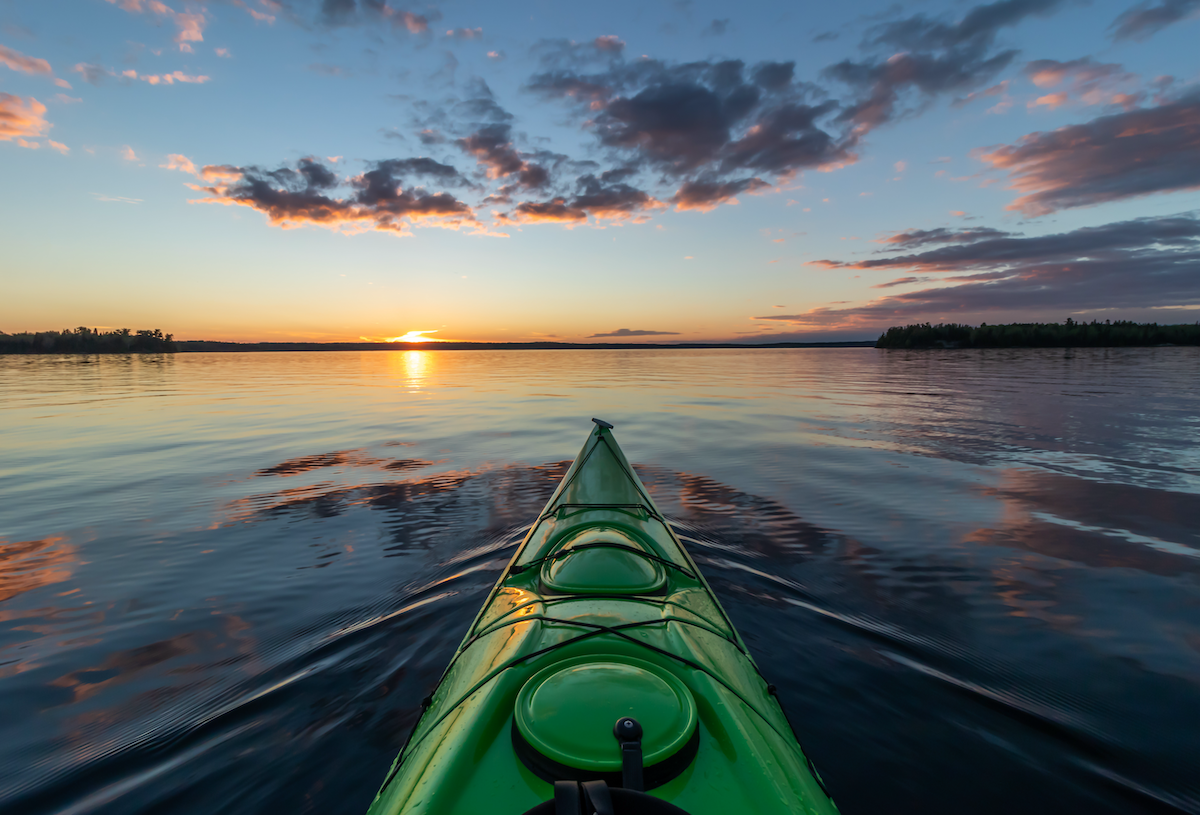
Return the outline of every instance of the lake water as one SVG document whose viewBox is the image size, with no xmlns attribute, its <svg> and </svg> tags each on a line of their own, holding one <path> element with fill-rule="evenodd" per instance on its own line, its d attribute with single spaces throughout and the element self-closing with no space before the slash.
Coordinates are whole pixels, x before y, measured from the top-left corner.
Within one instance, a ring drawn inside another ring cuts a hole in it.
<svg viewBox="0 0 1200 815">
<path fill-rule="evenodd" d="M 117 357 L 0 357 L 0 812 L 12 813 L 363 813 L 486 593 L 589 432 L 593 415 L 615 423 L 617 439 L 694 554 L 779 696 L 843 813 L 1200 813 L 1200 348 L 1147 349 L 906 352 L 869 349 L 291 353 Z"/>
</svg>

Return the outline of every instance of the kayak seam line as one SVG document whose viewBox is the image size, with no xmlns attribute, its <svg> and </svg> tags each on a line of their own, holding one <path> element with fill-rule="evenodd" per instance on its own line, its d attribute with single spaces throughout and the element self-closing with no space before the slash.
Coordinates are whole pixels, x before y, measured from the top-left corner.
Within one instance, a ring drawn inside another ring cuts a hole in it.
<svg viewBox="0 0 1200 815">
<path fill-rule="evenodd" d="M 699 612 L 686 608 L 677 601 L 658 596 L 614 594 L 596 594 L 592 595 L 539 596 L 535 599 L 525 601 L 498 615 L 487 624 L 491 625 L 520 610 L 539 603 L 547 605 L 584 600 L 597 600 L 606 599 L 646 603 L 663 607 L 670 606 L 683 609 L 719 633 L 721 637 L 730 638 L 734 636 L 733 630 L 722 631 L 720 625 Z M 477 631 L 478 627 L 473 625 L 454 656 L 461 652 L 473 635 L 470 631 Z M 748 651 L 740 644 L 738 649 L 749 656 Z"/>
<path fill-rule="evenodd" d="M 640 621 L 636 623 L 626 624 L 626 628 L 632 628 L 653 625 L 659 623 L 674 622 L 695 627 L 708 632 L 730 643 L 740 653 L 744 656 L 749 656 L 735 640 L 726 634 L 709 625 L 680 617 L 670 615 L 651 620 Z M 472 644 L 476 641 L 499 630 L 504 627 L 534 620 L 556 623 L 562 622 L 562 618 L 551 617 L 543 615 L 533 615 L 516 620 L 512 620 L 497 624 L 473 636 L 470 642 L 459 651 L 460 655 Z"/>
<path fill-rule="evenodd" d="M 657 597 L 642 595 L 627 595 L 601 594 L 599 595 L 574 595 L 548 598 L 539 596 L 535 599 L 527 600 L 496 616 L 488 625 L 492 625 L 522 609 L 534 605 L 576 601 L 582 599 L 592 600 L 599 599 L 615 599 L 638 602 L 642 602 L 660 606 L 679 605 L 670 600 Z M 467 636 L 459 647 L 458 653 L 465 649 L 474 635 L 469 631 Z"/>
</svg>

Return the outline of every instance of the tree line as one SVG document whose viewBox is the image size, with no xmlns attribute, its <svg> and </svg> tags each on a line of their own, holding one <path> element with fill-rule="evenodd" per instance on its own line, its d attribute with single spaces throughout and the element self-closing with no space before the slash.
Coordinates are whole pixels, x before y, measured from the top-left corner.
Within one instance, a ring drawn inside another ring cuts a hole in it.
<svg viewBox="0 0 1200 815">
<path fill-rule="evenodd" d="M 1017 323 L 997 325 L 982 324 L 978 326 L 950 323 L 934 325 L 928 323 L 891 327 L 880 336 L 876 348 L 1000 348 L 1023 347 L 1113 347 L 1175 345 L 1200 345 L 1200 323 L 1163 325 L 1129 321 L 1077 322 L 1068 317 L 1064 323 Z"/>
<path fill-rule="evenodd" d="M 177 350 L 172 334 L 164 334 L 160 329 L 131 331 L 128 327 L 102 332 L 92 328 L 79 327 L 61 331 L 25 332 L 9 334 L 0 331 L 0 354 L 95 354 L 118 353 L 171 353 Z"/>
</svg>

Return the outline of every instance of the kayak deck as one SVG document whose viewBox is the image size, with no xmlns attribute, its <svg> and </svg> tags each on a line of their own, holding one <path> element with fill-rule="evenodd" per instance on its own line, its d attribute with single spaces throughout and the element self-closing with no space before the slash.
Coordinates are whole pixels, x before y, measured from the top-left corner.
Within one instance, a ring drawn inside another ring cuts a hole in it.
<svg viewBox="0 0 1200 815">
<path fill-rule="evenodd" d="M 837 811 L 796 740 L 781 707 L 700 572 L 631 469 L 608 427 L 598 422 L 580 454 L 510 562 L 465 637 L 371 807 L 370 815 L 401 813 L 522 813 L 554 797 L 554 778 L 607 778 L 611 786 L 620 786 L 620 746 L 611 729 L 619 715 L 633 715 L 644 723 L 647 793 L 691 813 L 833 813 Z"/>
</svg>

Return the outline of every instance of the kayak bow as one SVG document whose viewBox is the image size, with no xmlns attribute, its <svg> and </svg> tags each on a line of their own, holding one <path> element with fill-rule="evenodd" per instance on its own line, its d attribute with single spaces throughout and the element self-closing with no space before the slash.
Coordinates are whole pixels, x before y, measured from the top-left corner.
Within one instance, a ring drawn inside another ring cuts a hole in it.
<svg viewBox="0 0 1200 815">
<path fill-rule="evenodd" d="M 594 420 L 597 426 L 493 589 L 444 674 L 370 808 L 369 815 L 507 813 L 575 814 L 582 811 L 623 815 L 638 813 L 803 813 L 833 815 L 838 812 L 795 737 L 779 703 L 698 568 L 647 493 L 615 441 L 610 423 Z"/>
</svg>

